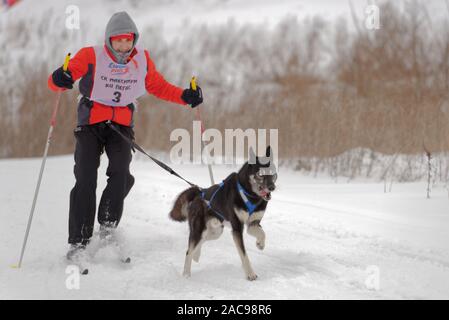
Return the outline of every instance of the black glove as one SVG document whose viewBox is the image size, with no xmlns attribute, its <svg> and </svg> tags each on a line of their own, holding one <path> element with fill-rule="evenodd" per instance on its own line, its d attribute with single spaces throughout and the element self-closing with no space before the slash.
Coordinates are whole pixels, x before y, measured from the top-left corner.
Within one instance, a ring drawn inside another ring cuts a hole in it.
<svg viewBox="0 0 449 320">
<path fill-rule="evenodd" d="M 203 102 L 203 97 L 201 88 L 197 85 L 195 90 L 193 90 L 190 84 L 190 88 L 184 90 L 181 96 L 182 100 L 188 104 L 193 108 L 194 108 L 199 105 Z"/>
<path fill-rule="evenodd" d="M 59 68 L 53 72 L 52 77 L 53 83 L 57 86 L 61 88 L 63 88 L 72 89 L 74 81 L 73 80 L 70 71 L 65 71 L 64 72 L 63 67 Z"/>
</svg>

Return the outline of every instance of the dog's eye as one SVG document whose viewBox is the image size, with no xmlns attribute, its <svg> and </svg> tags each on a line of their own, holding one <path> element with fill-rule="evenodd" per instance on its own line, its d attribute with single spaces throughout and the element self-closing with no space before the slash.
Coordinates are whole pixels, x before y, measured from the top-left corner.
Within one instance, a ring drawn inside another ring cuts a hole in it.
<svg viewBox="0 0 449 320">
<path fill-rule="evenodd" d="M 256 174 L 256 178 L 261 179 L 263 179 L 263 176 L 261 172 L 259 170 Z"/>
</svg>

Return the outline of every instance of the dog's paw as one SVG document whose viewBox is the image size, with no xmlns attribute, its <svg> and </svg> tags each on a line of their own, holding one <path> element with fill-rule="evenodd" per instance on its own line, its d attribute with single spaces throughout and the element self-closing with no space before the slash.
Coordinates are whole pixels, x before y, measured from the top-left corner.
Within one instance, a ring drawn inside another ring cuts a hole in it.
<svg viewBox="0 0 449 320">
<path fill-rule="evenodd" d="M 183 277 L 188 278 L 192 277 L 191 276 L 191 273 L 189 272 L 183 272 Z"/>
<path fill-rule="evenodd" d="M 250 281 L 253 281 L 257 279 L 258 277 L 255 273 L 251 273 L 247 275 L 247 279 Z"/>
<path fill-rule="evenodd" d="M 261 241 L 256 241 L 256 245 L 258 249 L 263 250 L 265 246 L 265 240 L 259 240 Z"/>
<path fill-rule="evenodd" d="M 200 258 L 201 254 L 201 250 L 199 249 L 194 253 L 193 258 L 193 260 L 197 263 L 199 263 Z"/>
</svg>

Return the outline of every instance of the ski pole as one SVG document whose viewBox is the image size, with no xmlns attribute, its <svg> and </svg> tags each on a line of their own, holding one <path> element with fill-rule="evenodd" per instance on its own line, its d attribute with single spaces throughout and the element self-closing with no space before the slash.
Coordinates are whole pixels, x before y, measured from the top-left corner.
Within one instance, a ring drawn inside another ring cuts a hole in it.
<svg viewBox="0 0 449 320">
<path fill-rule="evenodd" d="M 205 145 L 203 139 L 202 139 L 204 131 L 205 131 L 202 120 L 201 119 L 200 108 L 199 106 L 196 108 L 197 112 L 197 118 L 199 122 L 200 120 L 201 130 L 201 138 L 202 150 L 206 149 L 205 148 Z M 208 169 L 210 177 L 211 183 L 213 185 L 215 184 L 212 170 L 212 167 L 210 163 L 208 163 Z M 196 91 L 197 90 L 196 83 L 196 77 L 194 76 L 192 76 L 191 80 L 191 84 L 192 90 Z"/>
<path fill-rule="evenodd" d="M 25 250 L 31 226 L 32 220 L 39 191 L 44 169 L 53 131 L 56 123 L 56 119 L 57 113 L 59 107 L 59 103 L 62 91 L 60 89 L 57 93 L 55 102 L 51 118 L 50 126 L 47 137 L 47 140 L 41 165 L 38 179 L 35 191 L 32 205 L 29 217 L 26 231 L 23 243 L 20 257 L 18 265 L 12 267 L 21 268 L 22 263 Z M 63 70 L 67 72 L 68 65 L 70 58 L 70 52 L 65 58 L 63 66 Z"/>
</svg>

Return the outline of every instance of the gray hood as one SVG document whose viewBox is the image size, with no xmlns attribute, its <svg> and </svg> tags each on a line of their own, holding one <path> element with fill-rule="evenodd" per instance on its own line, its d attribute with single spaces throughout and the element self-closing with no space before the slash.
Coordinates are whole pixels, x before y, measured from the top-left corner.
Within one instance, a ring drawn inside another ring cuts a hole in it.
<svg viewBox="0 0 449 320">
<path fill-rule="evenodd" d="M 118 62 L 122 64 L 126 63 L 127 58 L 134 48 L 137 42 L 139 37 L 139 33 L 136 26 L 134 22 L 131 18 L 126 12 L 122 11 L 114 14 L 110 19 L 106 27 L 105 38 L 105 43 L 110 51 L 114 56 Z M 133 48 L 129 52 L 127 56 L 124 56 L 113 50 L 110 40 L 110 37 L 116 35 L 125 33 L 135 33 Z"/>
</svg>

